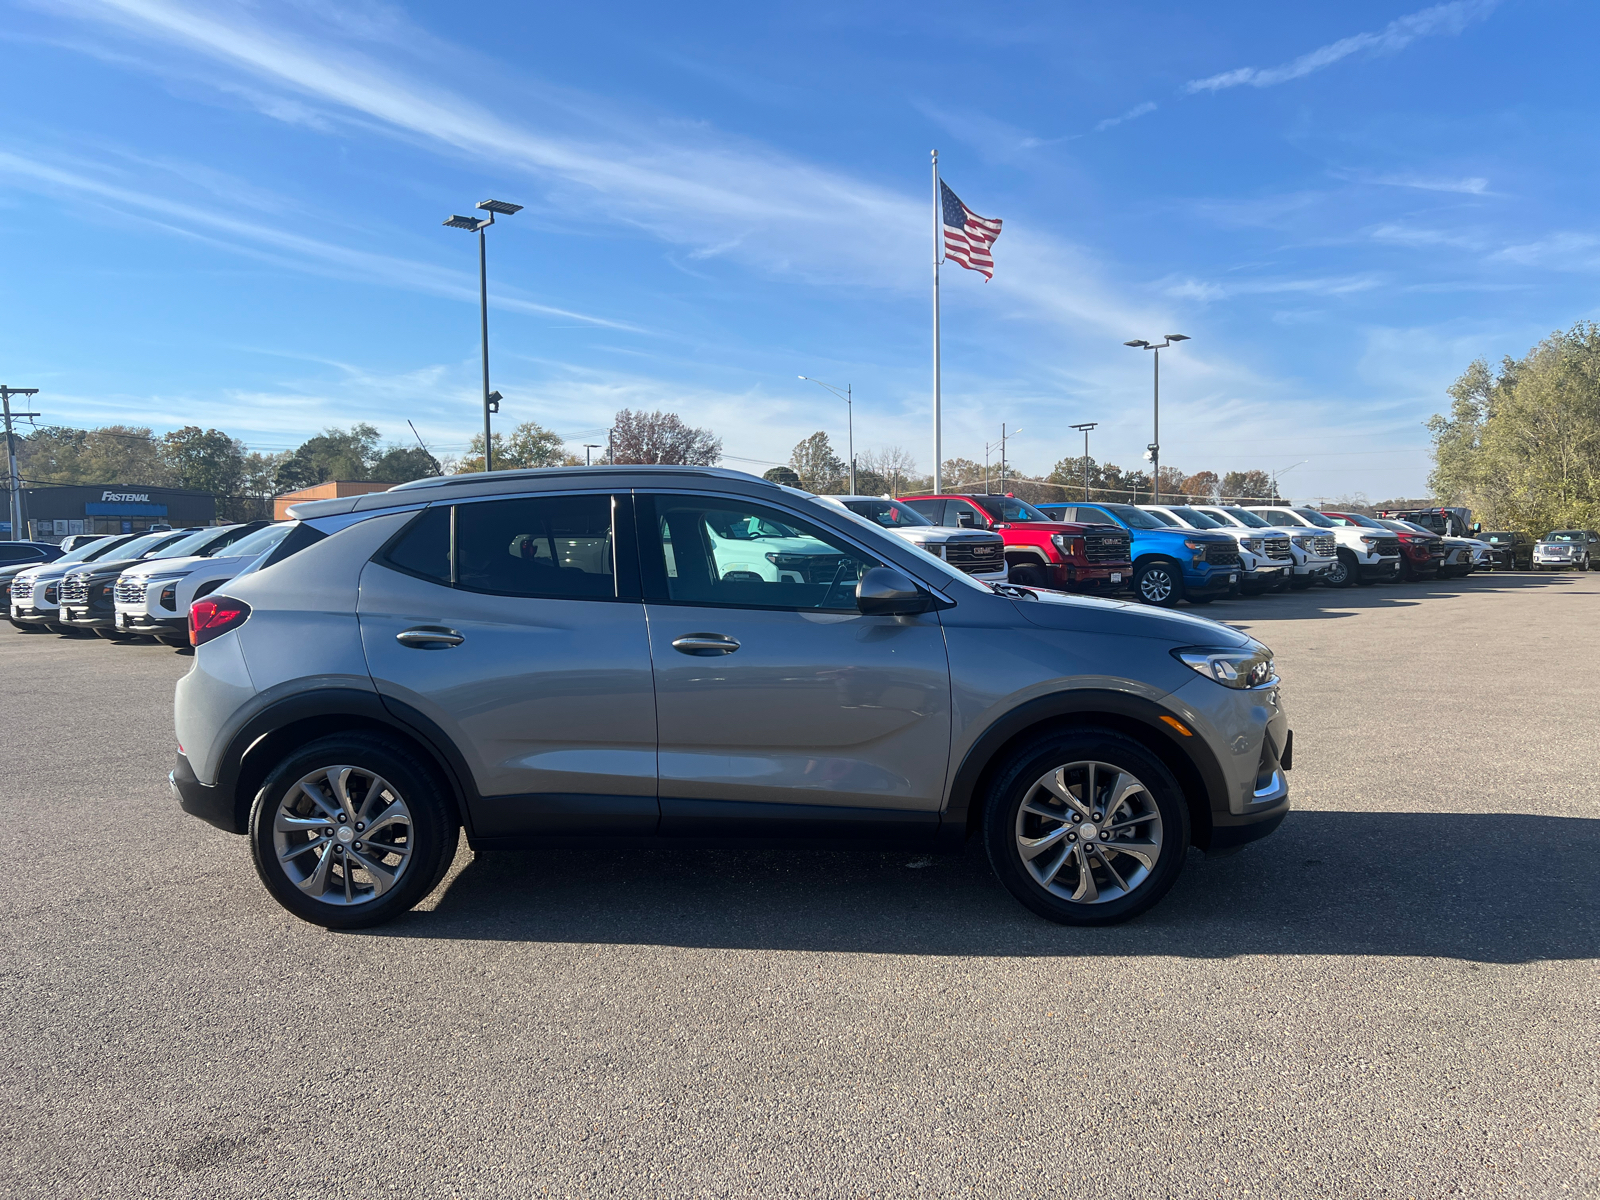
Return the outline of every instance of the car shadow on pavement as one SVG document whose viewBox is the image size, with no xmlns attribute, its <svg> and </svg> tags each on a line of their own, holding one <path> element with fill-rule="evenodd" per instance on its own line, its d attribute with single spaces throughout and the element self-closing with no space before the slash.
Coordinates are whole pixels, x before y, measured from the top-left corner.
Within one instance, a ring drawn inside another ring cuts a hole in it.
<svg viewBox="0 0 1600 1200">
<path fill-rule="evenodd" d="M 1228 624 L 1290 619 L 1347 618 L 1355 615 L 1355 610 L 1409 607 L 1431 600 L 1454 598 L 1482 592 L 1561 591 L 1571 588 L 1582 577 L 1576 573 L 1498 573 L 1476 574 L 1462 579 L 1383 583 L 1343 588 L 1316 587 L 1305 591 L 1222 599 L 1200 608 L 1187 607 L 1183 610 Z M 1593 589 L 1585 589 L 1585 594 L 1593 594 Z"/>
<path fill-rule="evenodd" d="M 431 911 L 414 911 L 364 936 L 968 956 L 1165 955 L 1210 958 L 1257 954 L 1426 956 L 1503 963 L 1600 955 L 1600 890 L 1594 886 L 1600 854 L 1600 820 L 1546 816 L 1295 811 L 1274 836 L 1228 857 L 1207 859 L 1194 852 L 1175 888 L 1153 911 L 1130 923 L 1107 928 L 1068 928 L 1046 922 L 1016 904 L 993 877 L 979 844 L 949 855 L 849 851 L 656 849 L 591 851 L 566 848 L 475 856 L 452 881 Z"/>
</svg>

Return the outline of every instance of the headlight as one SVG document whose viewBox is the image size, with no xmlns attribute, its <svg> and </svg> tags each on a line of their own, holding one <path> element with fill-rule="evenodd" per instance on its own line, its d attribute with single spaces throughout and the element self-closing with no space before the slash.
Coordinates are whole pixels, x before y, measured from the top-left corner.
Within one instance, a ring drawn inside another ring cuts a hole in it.
<svg viewBox="0 0 1600 1200">
<path fill-rule="evenodd" d="M 1314 550 L 1315 540 L 1314 535 L 1307 535 L 1305 536 L 1295 536 L 1292 540 L 1296 546 L 1303 550 L 1310 551 Z"/>
<path fill-rule="evenodd" d="M 1051 540 L 1056 549 L 1064 556 L 1069 557 L 1076 553 L 1082 554 L 1083 548 L 1083 538 L 1057 533 L 1051 535 Z"/>
<path fill-rule="evenodd" d="M 1263 543 L 1261 539 L 1251 538 L 1242 540 L 1241 545 L 1243 548 L 1252 552 L 1259 553 L 1262 549 Z"/>
<path fill-rule="evenodd" d="M 1363 545 L 1369 547 L 1376 545 L 1378 540 L 1376 537 L 1363 535 L 1360 539 Z"/>
<path fill-rule="evenodd" d="M 1276 681 L 1274 663 L 1268 648 L 1259 645 L 1254 649 L 1223 650 L 1195 647 L 1172 650 L 1173 655 L 1199 673 L 1226 687 L 1243 690 L 1267 685 Z"/>
</svg>

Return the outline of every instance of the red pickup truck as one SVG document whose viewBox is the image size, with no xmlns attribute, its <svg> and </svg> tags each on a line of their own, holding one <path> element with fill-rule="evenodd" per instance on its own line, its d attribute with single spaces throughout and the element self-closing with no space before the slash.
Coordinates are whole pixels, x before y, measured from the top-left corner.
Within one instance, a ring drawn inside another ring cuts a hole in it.
<svg viewBox="0 0 1600 1200">
<path fill-rule="evenodd" d="M 939 525 L 993 530 L 1003 537 L 1010 582 L 1024 586 L 1106 594 L 1130 588 L 1132 567 L 1129 534 L 1118 526 L 1058 522 L 1015 496 L 988 494 L 952 494 L 900 497 L 901 501 Z"/>
</svg>

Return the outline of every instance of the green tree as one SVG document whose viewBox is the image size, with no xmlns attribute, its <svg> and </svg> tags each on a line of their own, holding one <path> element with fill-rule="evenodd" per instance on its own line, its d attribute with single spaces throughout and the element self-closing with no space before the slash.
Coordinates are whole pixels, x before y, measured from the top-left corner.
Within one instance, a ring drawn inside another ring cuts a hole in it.
<svg viewBox="0 0 1600 1200">
<path fill-rule="evenodd" d="M 1277 499 L 1277 495 L 1272 478 L 1263 470 L 1255 469 L 1248 471 L 1230 471 L 1223 476 L 1220 485 L 1220 495 L 1224 503 L 1249 502 Z"/>
<path fill-rule="evenodd" d="M 778 466 L 769 469 L 763 473 L 763 478 L 769 481 L 792 487 L 800 487 L 802 482 L 800 476 L 789 466 Z"/>
<path fill-rule="evenodd" d="M 393 445 L 388 447 L 370 468 L 369 478 L 375 481 L 400 483 L 416 479 L 441 475 L 442 469 L 437 459 L 425 447 Z"/>
<path fill-rule="evenodd" d="M 26 480 L 38 483 L 82 484 L 141 484 L 161 487 L 172 484 L 172 474 L 163 457 L 162 449 L 149 428 L 113 425 L 87 430 L 48 426 L 22 439 L 19 448 L 19 469 Z"/>
<path fill-rule="evenodd" d="M 237 496 L 242 481 L 244 446 L 234 438 L 216 429 L 205 429 L 191 425 L 167 433 L 160 441 L 161 454 L 177 486 L 210 493 L 221 500 Z"/>
<path fill-rule="evenodd" d="M 493 436 L 495 469 L 536 468 L 575 465 L 582 461 L 564 453 L 562 438 L 532 420 L 518 425 L 508 437 L 497 432 Z M 482 434 L 475 434 L 471 440 L 467 456 L 456 462 L 453 468 L 454 473 L 480 472 L 485 469 Z"/>
<path fill-rule="evenodd" d="M 827 493 L 840 494 L 849 485 L 846 465 L 833 450 L 828 434 L 824 431 L 817 431 L 797 444 L 792 451 L 789 464 L 802 481 L 805 488 L 819 494 Z"/>
<path fill-rule="evenodd" d="M 1556 527 L 1592 527 L 1600 523 L 1600 325 L 1582 321 L 1567 331 L 1553 333 L 1518 360 L 1504 359 L 1497 374 L 1481 359 L 1472 363 L 1448 390 L 1452 402 L 1448 417 L 1438 413 L 1427 422 L 1434 441 L 1435 466 L 1429 482 L 1440 501 L 1469 505 L 1486 524 L 1541 533 Z"/>
</svg>

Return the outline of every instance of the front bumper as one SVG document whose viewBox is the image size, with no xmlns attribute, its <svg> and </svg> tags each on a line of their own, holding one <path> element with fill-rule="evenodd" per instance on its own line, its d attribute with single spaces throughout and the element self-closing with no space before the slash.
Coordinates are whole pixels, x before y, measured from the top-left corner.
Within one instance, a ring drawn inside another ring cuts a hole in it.
<svg viewBox="0 0 1600 1200">
<path fill-rule="evenodd" d="M 1389 579 L 1398 576 L 1401 570 L 1401 560 L 1399 556 L 1384 556 L 1368 562 L 1359 562 L 1358 567 L 1361 577 L 1367 579 Z"/>
<path fill-rule="evenodd" d="M 1132 564 L 1107 567 L 1069 564 L 1052 564 L 1049 570 L 1053 585 L 1059 590 L 1098 593 L 1113 593 L 1125 590 L 1131 586 Z"/>
<path fill-rule="evenodd" d="M 115 620 L 114 613 L 106 610 L 98 610 L 91 607 L 62 607 L 60 611 L 59 622 L 75 628 L 89 629 L 113 627 Z"/>
<path fill-rule="evenodd" d="M 1224 595 L 1243 578 L 1244 573 L 1241 567 L 1218 568 L 1203 573 L 1185 570 L 1183 577 L 1185 592 L 1187 596 L 1216 597 Z"/>
<path fill-rule="evenodd" d="M 59 620 L 59 610 L 51 608 L 40 608 L 12 604 L 9 609 L 9 615 L 12 620 L 30 624 L 47 624 Z"/>
<path fill-rule="evenodd" d="M 157 618 L 144 612 L 119 610 L 115 613 L 114 622 L 116 629 L 131 633 L 148 634 L 162 633 L 188 635 L 188 622 L 184 617 Z"/>
<path fill-rule="evenodd" d="M 169 775 L 169 784 L 182 810 L 230 833 L 241 833 L 231 796 L 225 795 L 220 788 L 206 786 L 198 780 L 186 756 L 180 752 L 176 757 L 174 769 Z"/>
</svg>

